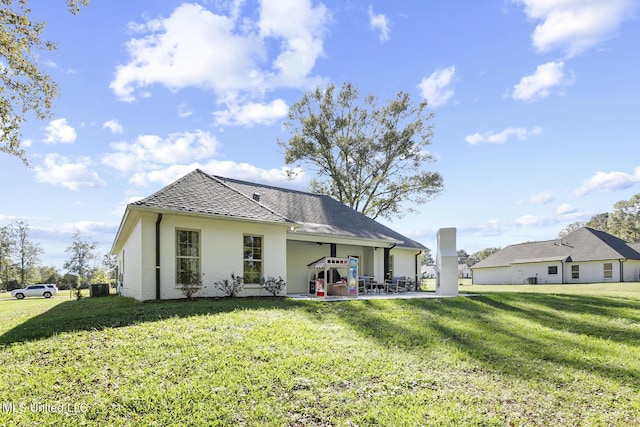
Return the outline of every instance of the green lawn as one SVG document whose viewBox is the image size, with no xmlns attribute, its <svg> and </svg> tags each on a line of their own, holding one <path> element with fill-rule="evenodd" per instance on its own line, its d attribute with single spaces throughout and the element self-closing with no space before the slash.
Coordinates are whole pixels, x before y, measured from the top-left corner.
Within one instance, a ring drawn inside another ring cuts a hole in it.
<svg viewBox="0 0 640 427">
<path fill-rule="evenodd" d="M 71 299 L 63 293 L 51 299 L 0 300 L 0 425 L 124 425 L 149 426 L 184 425 L 415 426 L 419 425 L 466 426 L 619 426 L 640 425 L 640 284 L 622 284 L 548 289 L 504 286 L 498 287 L 463 286 L 460 290 L 482 295 L 446 299 L 351 301 L 333 303 L 282 299 L 238 299 L 140 303 L 119 297 Z"/>
</svg>

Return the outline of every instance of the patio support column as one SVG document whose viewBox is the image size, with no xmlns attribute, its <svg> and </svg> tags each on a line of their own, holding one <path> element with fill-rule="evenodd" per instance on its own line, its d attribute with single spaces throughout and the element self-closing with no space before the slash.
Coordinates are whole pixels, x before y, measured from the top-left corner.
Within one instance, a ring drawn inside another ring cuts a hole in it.
<svg viewBox="0 0 640 427">
<path fill-rule="evenodd" d="M 446 296 L 458 296 L 458 256 L 456 248 L 456 228 L 443 228 L 438 230 L 437 237 L 437 249 L 436 270 L 437 274 L 436 285 L 436 294 Z"/>
<path fill-rule="evenodd" d="M 389 276 L 388 278 L 389 272 L 389 267 L 390 261 L 389 263 L 390 252 L 390 248 L 384 248 L 383 269 L 384 270 L 383 281 L 390 278 Z"/>
</svg>

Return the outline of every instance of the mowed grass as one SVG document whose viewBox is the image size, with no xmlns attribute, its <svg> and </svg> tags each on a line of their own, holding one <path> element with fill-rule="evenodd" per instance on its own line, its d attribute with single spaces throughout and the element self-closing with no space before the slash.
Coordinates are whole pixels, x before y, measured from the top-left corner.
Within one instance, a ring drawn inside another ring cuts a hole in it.
<svg viewBox="0 0 640 427">
<path fill-rule="evenodd" d="M 0 300 L 0 425 L 83 425 L 182 426 L 186 425 L 399 426 L 435 425 L 528 426 L 640 426 L 640 285 L 623 283 L 633 290 L 607 285 L 568 292 L 536 293 L 521 287 L 482 288 L 474 285 L 460 288 L 480 295 L 445 299 L 352 301 L 334 303 L 283 299 L 241 299 L 153 302 L 141 303 L 120 297 L 88 298 L 76 301 L 60 295 L 50 299 Z"/>
</svg>

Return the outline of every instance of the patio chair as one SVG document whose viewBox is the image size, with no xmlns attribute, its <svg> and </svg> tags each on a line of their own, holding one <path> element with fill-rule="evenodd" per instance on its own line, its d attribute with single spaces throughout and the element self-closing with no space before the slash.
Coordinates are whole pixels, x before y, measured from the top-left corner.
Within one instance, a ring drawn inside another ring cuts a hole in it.
<svg viewBox="0 0 640 427">
<path fill-rule="evenodd" d="M 370 277 L 368 276 L 359 276 L 358 281 L 358 291 L 366 294 L 371 288 Z"/>
<path fill-rule="evenodd" d="M 387 281 L 387 292 L 396 292 L 398 293 L 407 291 L 407 280 L 405 276 L 393 276 L 391 281 Z"/>
</svg>

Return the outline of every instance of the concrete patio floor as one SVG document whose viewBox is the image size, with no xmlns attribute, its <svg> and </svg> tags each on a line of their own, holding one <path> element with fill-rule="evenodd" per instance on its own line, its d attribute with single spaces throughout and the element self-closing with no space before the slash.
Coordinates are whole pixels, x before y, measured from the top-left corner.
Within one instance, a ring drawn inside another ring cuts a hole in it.
<svg viewBox="0 0 640 427">
<path fill-rule="evenodd" d="M 473 296 L 473 294 L 463 294 L 447 296 L 443 295 L 438 295 L 434 292 L 412 292 L 390 293 L 381 292 L 380 294 L 374 293 L 360 294 L 357 296 L 333 296 L 317 297 L 313 295 L 305 294 L 293 294 L 286 296 L 289 298 L 299 300 L 324 301 L 330 302 L 337 301 L 360 300 L 375 300 L 398 299 L 425 299 L 448 298 L 452 298 L 460 296 Z"/>
</svg>

